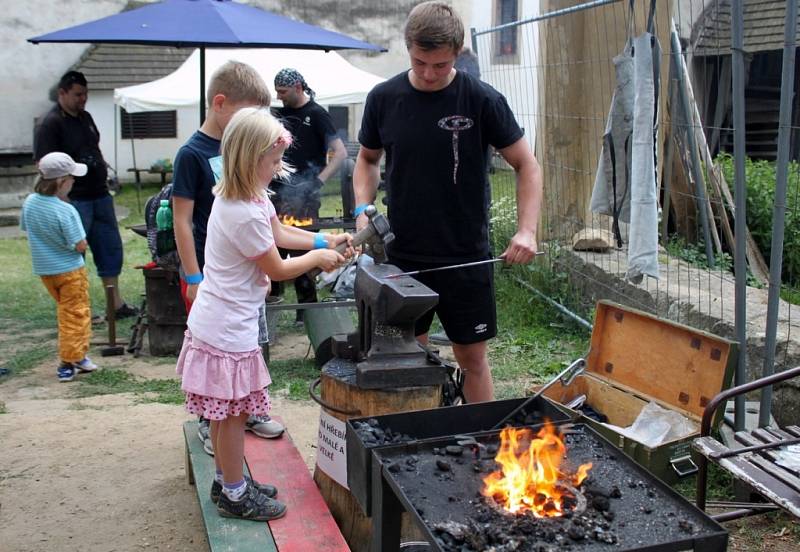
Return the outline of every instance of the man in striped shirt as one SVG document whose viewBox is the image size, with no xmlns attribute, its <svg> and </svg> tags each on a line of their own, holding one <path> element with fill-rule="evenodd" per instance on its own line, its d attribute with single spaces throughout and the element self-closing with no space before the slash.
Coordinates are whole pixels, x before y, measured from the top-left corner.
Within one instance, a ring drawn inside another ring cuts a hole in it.
<svg viewBox="0 0 800 552">
<path fill-rule="evenodd" d="M 38 166 L 40 175 L 32 194 L 23 203 L 20 222 L 21 229 L 27 233 L 32 258 L 33 272 L 38 275 L 57 304 L 59 354 L 61 362 L 57 370 L 58 379 L 65 382 L 73 379 L 78 372 L 89 372 L 98 368 L 86 355 L 91 334 L 91 315 L 89 297 L 89 285 L 83 254 L 87 247 L 86 235 L 78 211 L 66 200 L 76 176 L 86 175 L 87 169 L 85 164 L 75 163 L 69 155 L 59 152 L 51 152 L 40 159 Z"/>
</svg>

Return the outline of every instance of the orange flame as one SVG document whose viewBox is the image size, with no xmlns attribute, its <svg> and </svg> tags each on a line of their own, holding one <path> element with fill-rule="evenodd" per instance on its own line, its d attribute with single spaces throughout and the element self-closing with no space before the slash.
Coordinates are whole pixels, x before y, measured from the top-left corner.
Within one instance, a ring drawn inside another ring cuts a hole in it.
<svg viewBox="0 0 800 552">
<path fill-rule="evenodd" d="M 280 215 L 280 220 L 283 224 L 298 227 L 309 226 L 313 223 L 313 219 L 311 217 L 301 218 L 296 218 L 292 215 Z"/>
<path fill-rule="evenodd" d="M 505 510 L 511 513 L 531 512 L 535 517 L 555 517 L 565 514 L 563 497 L 571 495 L 563 484 L 578 486 L 587 476 L 592 464 L 588 463 L 580 466 L 575 474 L 571 476 L 562 472 L 560 467 L 566 453 L 566 447 L 561 437 L 552 424 L 546 422 L 544 426 L 533 439 L 531 430 L 508 427 L 501 431 L 501 444 L 495 459 L 502 468 L 490 474 L 483 479 L 485 485 L 481 492 L 485 496 L 492 498 Z"/>
</svg>

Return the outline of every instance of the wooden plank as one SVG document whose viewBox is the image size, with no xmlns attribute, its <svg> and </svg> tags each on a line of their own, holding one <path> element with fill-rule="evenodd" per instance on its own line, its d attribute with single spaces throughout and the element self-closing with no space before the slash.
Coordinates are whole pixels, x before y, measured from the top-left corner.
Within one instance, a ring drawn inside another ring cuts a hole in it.
<svg viewBox="0 0 800 552">
<path fill-rule="evenodd" d="M 769 500 L 789 512 L 796 517 L 800 517 L 800 494 L 780 480 L 762 470 L 757 466 L 742 458 L 734 457 L 720 460 L 718 465 L 731 473 L 733 477 L 746 483 Z M 711 437 L 704 437 L 693 440 L 693 448 L 707 457 L 711 454 L 725 452 L 729 449 Z"/>
<path fill-rule="evenodd" d="M 197 492 L 208 541 L 210 552 L 278 552 L 267 523 L 219 517 L 216 505 L 210 500 L 210 489 L 215 473 L 214 459 L 204 451 L 201 443 L 197 437 L 197 421 L 184 422 L 184 434 Z"/>
<path fill-rule="evenodd" d="M 793 426 L 786 426 L 784 429 L 789 433 L 796 437 L 800 437 L 800 427 L 791 425 Z"/>
<path fill-rule="evenodd" d="M 758 454 L 752 454 L 748 459 L 765 471 L 777 477 L 796 490 L 800 493 L 800 479 L 790 471 L 774 463 L 778 457 L 774 450 L 766 450 Z M 757 445 L 761 442 L 752 436 L 745 432 L 738 432 L 735 437 L 738 441 L 750 446 Z"/>
<path fill-rule="evenodd" d="M 349 552 L 350 550 L 319 491 L 311 477 L 308 468 L 293 443 L 287 430 L 282 438 L 269 440 L 258 438 L 248 432 L 245 437 L 245 459 L 251 474 L 258 481 L 275 485 L 279 489 L 278 499 L 287 505 L 287 514 L 282 518 L 269 523 L 272 535 L 280 552 Z"/>
</svg>

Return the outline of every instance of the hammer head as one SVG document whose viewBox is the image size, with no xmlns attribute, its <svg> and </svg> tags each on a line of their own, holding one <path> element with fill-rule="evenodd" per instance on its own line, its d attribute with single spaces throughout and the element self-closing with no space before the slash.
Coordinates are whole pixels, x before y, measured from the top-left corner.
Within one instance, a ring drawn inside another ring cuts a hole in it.
<svg viewBox="0 0 800 552">
<path fill-rule="evenodd" d="M 391 231 L 388 219 L 382 214 L 378 213 L 377 208 L 371 205 L 366 208 L 365 213 L 369 220 L 369 224 L 372 230 L 370 236 L 364 241 L 365 251 L 373 258 L 376 263 L 383 263 L 387 261 L 385 246 L 394 239 L 394 235 Z"/>
</svg>

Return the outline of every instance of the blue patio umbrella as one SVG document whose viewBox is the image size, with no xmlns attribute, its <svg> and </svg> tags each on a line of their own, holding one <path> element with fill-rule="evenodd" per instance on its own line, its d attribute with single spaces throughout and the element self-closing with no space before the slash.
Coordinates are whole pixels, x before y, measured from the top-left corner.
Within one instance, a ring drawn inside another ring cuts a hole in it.
<svg viewBox="0 0 800 552">
<path fill-rule="evenodd" d="M 180 47 L 198 47 L 200 51 L 200 80 L 201 100 L 205 95 L 205 47 L 249 47 L 311 49 L 331 50 L 352 49 L 383 51 L 387 49 L 351 37 L 230 0 L 165 0 L 161 2 L 27 39 L 33 43 L 107 43 L 153 45 Z M 200 101 L 201 122 L 205 116 L 205 102 Z"/>
</svg>

